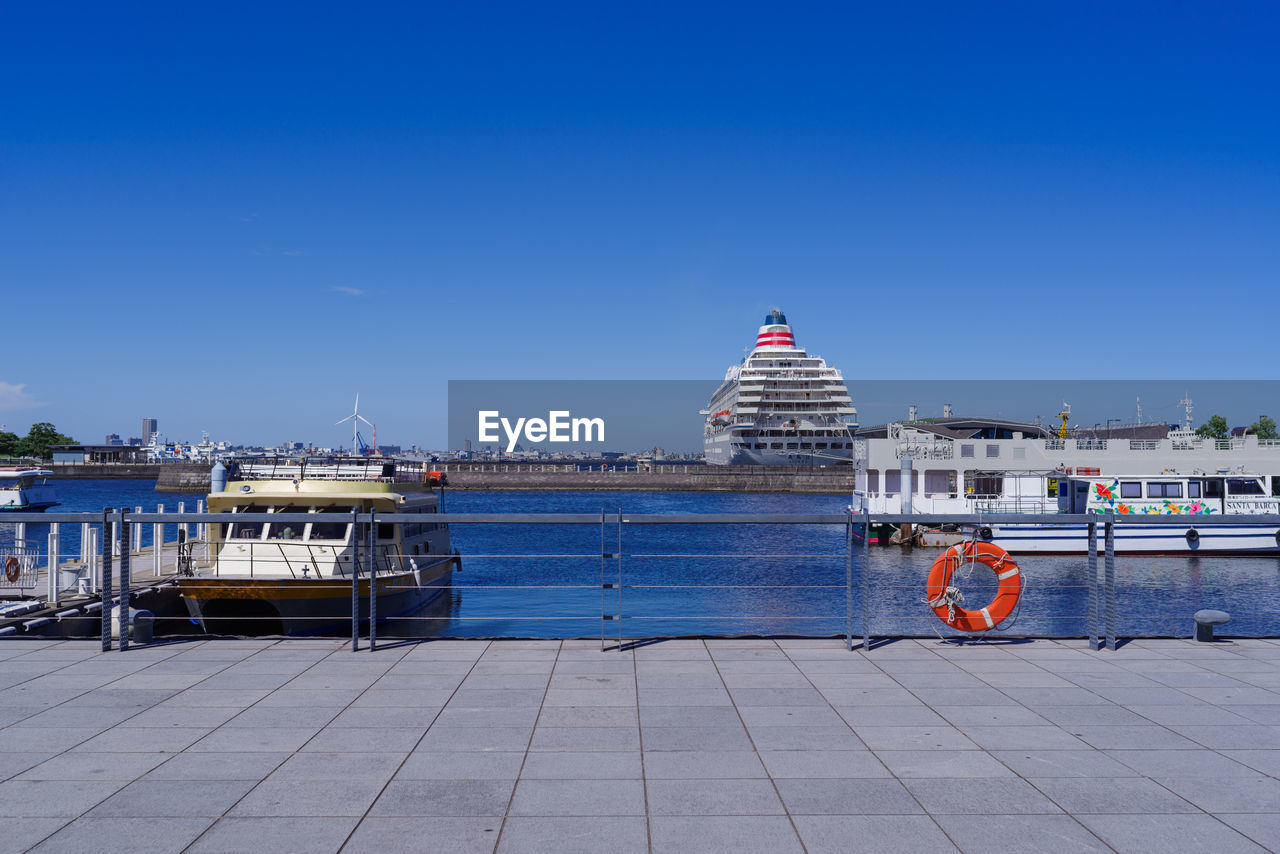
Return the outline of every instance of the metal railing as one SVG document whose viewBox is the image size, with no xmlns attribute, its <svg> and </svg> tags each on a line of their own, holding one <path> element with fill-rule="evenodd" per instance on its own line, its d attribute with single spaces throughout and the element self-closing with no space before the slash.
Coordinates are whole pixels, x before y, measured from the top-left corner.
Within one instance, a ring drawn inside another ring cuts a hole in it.
<svg viewBox="0 0 1280 854">
<path fill-rule="evenodd" d="M 97 610 L 81 596 L 79 618 L 100 617 L 103 649 L 111 648 L 111 604 L 119 603 L 121 650 L 129 645 L 130 603 L 141 585 L 148 591 L 210 580 L 221 583 L 231 601 L 263 581 L 285 583 L 293 594 L 331 599 L 334 613 L 291 616 L 306 634 L 310 626 L 349 625 L 355 650 L 367 626 L 369 648 L 377 646 L 379 625 L 441 626 L 493 622 L 493 614 L 429 615 L 378 611 L 402 592 L 427 600 L 446 592 L 504 588 L 516 595 L 544 593 L 562 609 L 550 614 L 521 612 L 501 619 L 529 623 L 599 620 L 601 648 L 625 638 L 707 633 L 703 627 L 718 622 L 743 633 L 829 634 L 835 626 L 850 648 L 871 649 L 874 634 L 924 634 L 939 628 L 921 602 L 923 579 L 891 573 L 879 578 L 872 570 L 870 533 L 876 526 L 950 524 L 977 529 L 1005 525 L 1071 526 L 1090 543 L 1084 553 L 1063 560 L 1070 569 L 1056 585 L 1041 587 L 1076 610 L 1050 615 L 1072 627 L 1082 620 L 1092 647 L 1115 649 L 1123 620 L 1161 626 L 1190 615 L 1165 611 L 1144 612 L 1127 598 L 1175 589 L 1178 579 L 1135 573 L 1117 576 L 1116 534 L 1126 526 L 1263 526 L 1280 538 L 1280 515 L 1226 516 L 1144 516 L 1040 514 L 630 514 L 623 512 L 588 514 L 395 514 L 237 513 L 236 521 L 266 524 L 346 521 L 346 539 L 339 544 L 348 557 L 332 571 L 312 576 L 288 565 L 286 549 L 316 544 L 259 540 L 251 547 L 283 554 L 287 560 L 258 576 L 218 571 L 208 550 L 182 548 L 207 542 L 197 536 L 201 527 L 228 523 L 228 514 L 124 512 L 12 514 L 12 522 L 76 526 L 96 553 L 97 572 L 91 592 L 100 596 Z M 449 524 L 458 535 L 479 525 L 526 532 L 513 538 L 516 548 L 460 556 L 464 559 L 518 566 L 489 586 L 453 581 L 459 560 L 453 554 L 413 555 L 378 537 L 380 525 Z M 1214 580 L 1211 596 L 1263 609 L 1259 618 L 1266 634 L 1278 633 L 1277 591 L 1260 590 L 1256 579 Z M 146 526 L 176 525 L 184 533 L 172 564 L 139 579 L 135 569 L 161 566 L 139 555 L 131 543 Z M 529 550 L 542 539 L 535 533 L 559 525 L 582 533 L 574 547 L 541 553 Z M 567 567 L 563 578 L 541 584 L 520 584 L 519 561 Z M 663 532 L 694 529 L 719 533 L 699 535 L 714 544 L 711 550 L 671 549 Z M 51 589 L 59 568 L 56 529 L 50 531 L 50 552 L 27 556 L 46 565 Z M 718 597 L 714 613 L 698 613 L 685 606 L 711 591 Z M 794 548 L 771 548 L 789 540 L 780 532 L 798 532 Z M 781 599 L 804 609 L 782 614 Z M 53 617 L 36 617 L 32 629 L 46 625 Z M 752 573 L 724 571 L 727 566 L 752 568 Z M 218 616 L 196 614 L 216 626 Z M 272 618 L 248 615 L 247 622 Z M 598 591 L 598 607 L 588 603 Z"/>
</svg>

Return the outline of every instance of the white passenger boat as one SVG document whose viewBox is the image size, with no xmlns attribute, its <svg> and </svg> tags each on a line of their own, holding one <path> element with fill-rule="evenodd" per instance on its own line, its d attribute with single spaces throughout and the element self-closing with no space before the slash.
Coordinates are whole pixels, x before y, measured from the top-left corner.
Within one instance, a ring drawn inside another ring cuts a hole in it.
<svg viewBox="0 0 1280 854">
<path fill-rule="evenodd" d="M 55 472 L 43 469 L 26 467 L 2 467 L 0 471 L 0 512 L 40 512 L 57 505 L 54 487 L 50 479 Z"/>
<path fill-rule="evenodd" d="M 226 522 L 209 526 L 209 565 L 177 580 L 190 613 L 208 632 L 243 634 L 318 634 L 350 626 L 353 568 L 357 576 L 362 621 L 368 618 L 370 592 L 376 595 L 378 620 L 408 616 L 449 595 L 452 572 L 461 562 L 450 547 L 448 525 L 416 522 L 393 524 L 395 514 L 433 514 L 439 512 L 438 498 L 430 489 L 433 481 L 424 464 L 378 458 L 342 457 L 319 460 L 268 460 L 242 464 L 224 491 L 209 495 L 209 511 L 229 515 Z M 356 549 L 351 546 L 353 512 L 376 513 L 375 580 L 370 584 L 367 525 L 356 531 Z M 306 523 L 235 521 L 238 513 L 307 514 Z"/>
<path fill-rule="evenodd" d="M 796 345 L 792 329 L 781 310 L 773 309 L 759 328 L 754 349 L 740 364 L 731 366 L 704 410 L 704 450 L 707 464 L 808 465 L 851 461 L 854 445 L 850 430 L 855 427 L 857 414 L 840 371 Z"/>
<path fill-rule="evenodd" d="M 1183 476 L 1169 474 L 1139 477 L 1051 477 L 1058 512 L 1073 514 L 1112 514 L 1129 518 L 1113 527 L 1115 553 L 1157 555 L 1206 553 L 1223 554 L 1280 554 L 1280 527 L 1273 523 L 1252 525 L 1238 518 L 1254 515 L 1280 515 L 1280 478 L 1240 474 Z M 1088 552 L 1088 525 L 1058 525 L 1015 524 L 978 526 L 978 535 L 1012 553 L 1081 554 Z M 1185 524 L 1143 524 L 1133 518 L 1179 516 Z M 1010 512 L 998 502 L 974 501 L 976 512 Z M 1012 512 L 1041 512 L 1028 502 Z M 1097 549 L 1105 549 L 1100 532 Z M 1232 518 L 1235 524 L 1223 524 L 1223 518 Z"/>
</svg>

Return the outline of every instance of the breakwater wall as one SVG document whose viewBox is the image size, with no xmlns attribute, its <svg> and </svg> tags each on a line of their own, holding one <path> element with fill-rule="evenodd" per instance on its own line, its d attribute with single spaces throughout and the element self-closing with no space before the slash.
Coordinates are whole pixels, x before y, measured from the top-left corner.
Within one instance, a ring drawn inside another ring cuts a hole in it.
<svg viewBox="0 0 1280 854">
<path fill-rule="evenodd" d="M 450 489 L 505 490 L 593 490 L 775 492 L 838 494 L 850 492 L 853 487 L 853 470 L 849 467 L 838 468 L 753 466 L 655 465 L 646 468 L 624 467 L 584 470 L 571 466 L 527 464 L 438 464 L 432 469 L 446 473 Z"/>
</svg>

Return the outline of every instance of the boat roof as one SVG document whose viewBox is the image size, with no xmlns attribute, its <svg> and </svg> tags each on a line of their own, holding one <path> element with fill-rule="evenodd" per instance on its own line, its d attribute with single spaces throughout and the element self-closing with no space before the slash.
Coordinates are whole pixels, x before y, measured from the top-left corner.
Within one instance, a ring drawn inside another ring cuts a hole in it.
<svg viewBox="0 0 1280 854">
<path fill-rule="evenodd" d="M 0 477 L 8 477 L 26 475 L 36 475 L 51 476 L 55 473 L 51 470 L 30 467 L 0 467 Z"/>
</svg>

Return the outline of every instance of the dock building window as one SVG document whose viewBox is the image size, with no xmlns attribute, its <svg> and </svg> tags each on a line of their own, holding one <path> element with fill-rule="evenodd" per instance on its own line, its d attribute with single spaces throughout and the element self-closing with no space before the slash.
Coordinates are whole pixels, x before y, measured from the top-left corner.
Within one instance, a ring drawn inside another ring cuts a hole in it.
<svg viewBox="0 0 1280 854">
<path fill-rule="evenodd" d="M 988 444 L 986 447 L 986 456 L 989 458 L 995 458 L 1000 456 L 1000 446 L 996 444 Z"/>
</svg>

